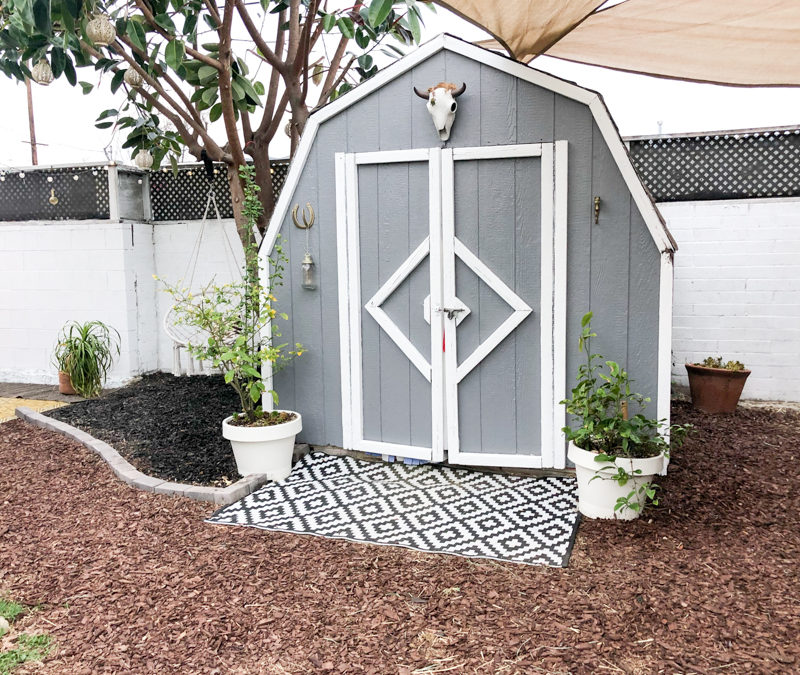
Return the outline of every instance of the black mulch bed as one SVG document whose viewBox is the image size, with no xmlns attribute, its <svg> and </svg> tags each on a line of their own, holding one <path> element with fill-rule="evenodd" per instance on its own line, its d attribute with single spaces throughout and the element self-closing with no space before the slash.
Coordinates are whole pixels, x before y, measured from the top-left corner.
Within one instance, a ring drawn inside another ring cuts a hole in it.
<svg viewBox="0 0 800 675">
<path fill-rule="evenodd" d="M 229 442 L 222 437 L 221 421 L 239 408 L 238 397 L 232 388 L 225 384 L 221 376 L 192 376 L 176 377 L 170 374 L 158 373 L 145 376 L 140 380 L 125 387 L 104 393 L 101 398 L 83 401 L 47 412 L 49 416 L 72 425 L 111 445 L 141 472 L 166 480 L 194 484 L 224 486 L 239 479 Z"/>
</svg>

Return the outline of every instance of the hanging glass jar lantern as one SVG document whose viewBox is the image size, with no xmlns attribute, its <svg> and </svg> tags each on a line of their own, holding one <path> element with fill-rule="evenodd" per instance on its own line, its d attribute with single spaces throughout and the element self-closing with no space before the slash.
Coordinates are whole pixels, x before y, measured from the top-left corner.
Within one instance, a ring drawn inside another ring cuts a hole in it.
<svg viewBox="0 0 800 675">
<path fill-rule="evenodd" d="M 31 76 L 34 81 L 44 86 L 50 85 L 54 78 L 53 73 L 49 64 L 46 59 L 43 58 L 31 68 Z"/>
<path fill-rule="evenodd" d="M 143 149 L 139 149 L 133 159 L 136 166 L 142 169 L 149 169 L 153 166 L 154 160 L 152 155 L 147 149 L 141 148 Z"/>
<path fill-rule="evenodd" d="M 302 277 L 301 286 L 308 290 L 313 290 L 317 288 L 315 269 L 315 264 L 311 255 L 307 250 L 301 264 Z"/>
<path fill-rule="evenodd" d="M 106 15 L 98 15 L 89 21 L 86 27 L 86 34 L 96 46 L 107 46 L 115 40 L 116 34 L 116 30 L 114 26 L 110 21 Z"/>
<path fill-rule="evenodd" d="M 134 88 L 138 88 L 142 86 L 143 82 L 143 78 L 139 72 L 132 68 L 128 68 L 125 72 L 123 79 L 125 83 Z"/>
</svg>

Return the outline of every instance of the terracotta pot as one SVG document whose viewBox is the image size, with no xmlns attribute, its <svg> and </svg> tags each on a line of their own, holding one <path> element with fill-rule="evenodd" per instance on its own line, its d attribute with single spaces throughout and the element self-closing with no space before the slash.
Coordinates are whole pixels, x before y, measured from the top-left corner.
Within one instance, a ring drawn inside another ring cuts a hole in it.
<svg viewBox="0 0 800 675">
<path fill-rule="evenodd" d="M 730 413 L 735 411 L 750 370 L 734 371 L 691 364 L 685 364 L 688 375 L 692 402 L 695 408 L 708 413 Z"/>
<path fill-rule="evenodd" d="M 66 395 L 76 395 L 77 393 L 75 389 L 73 388 L 70 377 L 68 373 L 63 371 L 59 371 L 58 375 L 59 379 L 59 393 Z"/>
</svg>

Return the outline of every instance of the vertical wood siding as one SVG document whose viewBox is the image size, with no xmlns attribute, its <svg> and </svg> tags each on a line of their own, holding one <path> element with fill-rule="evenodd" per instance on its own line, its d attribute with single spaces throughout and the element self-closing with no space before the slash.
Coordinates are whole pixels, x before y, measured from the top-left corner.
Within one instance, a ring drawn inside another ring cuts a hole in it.
<svg viewBox="0 0 800 675">
<path fill-rule="evenodd" d="M 342 415 L 336 247 L 334 153 L 433 147 L 441 145 L 425 105 L 410 88 L 424 89 L 440 81 L 467 82 L 447 147 L 569 141 L 568 220 L 567 389 L 572 388 L 575 373 L 583 358 L 576 349 L 581 316 L 591 308 L 600 337 L 594 347 L 607 358 L 626 363 L 638 391 L 652 398 L 651 411 L 656 407 L 659 254 L 586 105 L 570 100 L 455 53 L 442 51 L 321 125 L 291 204 L 311 202 L 317 215 L 309 243 L 317 266 L 319 289 L 310 292 L 300 287 L 300 267 L 306 234 L 294 228 L 289 214 L 281 230 L 290 258 L 285 286 L 279 290 L 279 303 L 291 318 L 282 323 L 283 341 L 304 343 L 306 353 L 274 378 L 282 406 L 303 411 L 305 427 L 300 440 L 319 445 L 342 445 Z M 499 264 L 503 279 L 512 288 L 538 282 L 538 231 L 527 224 L 526 199 L 517 192 L 516 202 L 492 201 L 492 181 L 499 191 L 506 181 L 516 182 L 530 159 L 456 163 L 457 196 L 464 187 L 464 200 L 456 202 L 457 224 L 461 210 L 474 208 L 481 224 L 477 232 L 457 234 L 492 267 Z M 380 223 L 372 233 L 362 228 L 362 306 L 418 243 L 427 222 L 427 189 L 415 169 L 405 165 L 359 168 L 359 195 L 378 195 L 378 199 L 360 198 L 361 221 Z M 363 364 L 375 364 L 364 390 L 365 437 L 427 446 L 431 420 L 414 413 L 414 403 L 430 386 L 365 311 L 362 315 Z M 491 429 L 491 416 L 461 414 L 462 450 L 478 452 L 507 433 L 506 442 L 518 448 L 522 439 L 538 432 L 523 412 L 538 404 L 538 390 L 512 369 L 502 375 L 508 386 L 488 375 L 490 363 L 518 356 L 525 342 L 538 343 L 538 311 L 487 358 L 486 375 L 477 369 L 463 381 L 465 401 L 483 392 L 501 407 L 512 408 L 520 424 L 512 430 Z M 415 323 L 428 269 L 426 260 L 384 308 L 428 359 L 426 332 Z M 490 321 L 488 310 L 503 305 L 457 260 L 457 283 L 479 297 L 484 321 Z M 593 225 L 593 197 L 601 196 L 600 223 Z M 464 323 L 464 356 L 477 338 L 469 334 Z M 378 404 L 381 396 L 395 396 L 385 411 Z M 515 250 L 510 262 L 497 262 L 510 250 Z M 398 236 L 390 239 L 383 236 L 388 228 Z"/>
</svg>

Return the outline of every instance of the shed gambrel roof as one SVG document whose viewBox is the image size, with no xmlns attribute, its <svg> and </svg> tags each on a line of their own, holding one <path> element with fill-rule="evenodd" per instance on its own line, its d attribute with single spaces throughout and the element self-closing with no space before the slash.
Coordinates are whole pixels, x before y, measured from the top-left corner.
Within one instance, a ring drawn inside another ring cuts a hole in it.
<svg viewBox="0 0 800 675">
<path fill-rule="evenodd" d="M 263 243 L 270 252 L 289 210 L 292 198 L 320 125 L 421 63 L 443 50 L 451 51 L 588 106 L 654 242 L 661 253 L 673 253 L 677 248 L 651 196 L 639 178 L 627 150 L 600 94 L 526 65 L 490 50 L 475 45 L 448 34 L 442 34 L 425 43 L 413 52 L 380 71 L 375 76 L 351 90 L 341 97 L 317 110 L 310 116 L 290 168 L 282 191 L 274 211 Z"/>
</svg>

